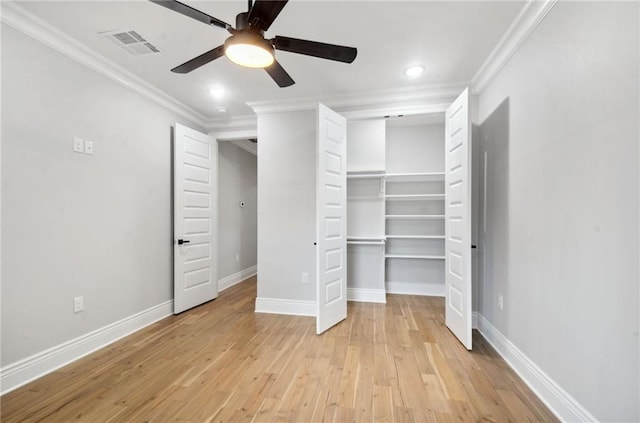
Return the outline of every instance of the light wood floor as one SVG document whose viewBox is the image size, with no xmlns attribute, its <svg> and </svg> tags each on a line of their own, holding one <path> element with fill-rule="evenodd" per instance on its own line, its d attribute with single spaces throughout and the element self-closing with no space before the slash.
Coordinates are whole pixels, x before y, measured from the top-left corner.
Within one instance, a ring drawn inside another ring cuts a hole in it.
<svg viewBox="0 0 640 423">
<path fill-rule="evenodd" d="M 149 422 L 245 422 L 331 422 L 371 421 L 420 422 L 438 421 L 451 422 L 495 421 L 500 422 L 557 421 L 545 407 L 479 335 L 474 336 L 474 352 L 468 353 L 443 325 L 444 301 L 440 298 L 388 295 L 388 304 L 349 303 L 348 319 L 319 337 L 315 333 L 314 318 L 253 313 L 257 282 L 253 278 L 225 291 L 214 301 L 177 316 L 172 316 L 2 397 L 1 422 Z"/>
</svg>

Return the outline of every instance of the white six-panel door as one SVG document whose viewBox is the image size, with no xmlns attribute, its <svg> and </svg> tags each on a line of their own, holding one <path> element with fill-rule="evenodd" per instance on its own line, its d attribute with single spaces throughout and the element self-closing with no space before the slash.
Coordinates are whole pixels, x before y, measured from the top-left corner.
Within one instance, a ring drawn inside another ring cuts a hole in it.
<svg viewBox="0 0 640 423">
<path fill-rule="evenodd" d="M 217 297 L 217 143 L 213 138 L 176 123 L 174 138 L 174 313 L 179 313 Z"/>
<path fill-rule="evenodd" d="M 445 318 L 447 326 L 468 350 L 472 349 L 472 344 L 471 231 L 471 131 L 469 115 L 469 93 L 467 88 L 454 102 L 446 112 L 445 135 L 445 194 L 446 204 L 445 211 L 446 297 Z"/>
<path fill-rule="evenodd" d="M 316 259 L 317 279 L 317 307 L 316 328 L 318 335 L 346 318 L 347 307 L 346 264 L 346 227 L 346 122 L 344 118 L 323 105 L 319 103 L 317 113 L 317 186 L 316 217 L 317 255 Z"/>
</svg>

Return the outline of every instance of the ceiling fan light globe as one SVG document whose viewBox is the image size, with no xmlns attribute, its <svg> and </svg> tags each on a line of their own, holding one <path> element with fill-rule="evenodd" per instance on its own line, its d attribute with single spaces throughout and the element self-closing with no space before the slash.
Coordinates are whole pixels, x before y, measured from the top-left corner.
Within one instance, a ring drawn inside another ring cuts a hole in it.
<svg viewBox="0 0 640 423">
<path fill-rule="evenodd" d="M 230 36 L 225 43 L 225 54 L 229 60 L 243 67 L 256 68 L 264 68 L 270 66 L 274 61 L 273 47 L 263 39 L 255 37 L 241 36 Z"/>
</svg>

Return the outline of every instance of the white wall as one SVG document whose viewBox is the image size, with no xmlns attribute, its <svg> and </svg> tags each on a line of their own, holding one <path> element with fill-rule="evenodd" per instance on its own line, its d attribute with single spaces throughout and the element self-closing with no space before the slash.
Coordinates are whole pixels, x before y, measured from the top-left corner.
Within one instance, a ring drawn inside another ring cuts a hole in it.
<svg viewBox="0 0 640 423">
<path fill-rule="evenodd" d="M 230 142 L 220 141 L 218 145 L 218 160 L 219 172 L 218 176 L 219 196 L 218 208 L 219 212 L 219 228 L 218 277 L 221 279 L 256 266 L 257 262 L 257 163 L 256 156 L 236 146 Z M 240 202 L 245 202 L 245 207 L 240 207 Z M 240 260 L 236 262 L 236 254 Z"/>
<path fill-rule="evenodd" d="M 386 131 L 387 144 L 386 149 L 386 173 L 395 173 L 444 172 L 444 124 L 439 124 L 404 126 L 396 126 L 389 121 Z"/>
<path fill-rule="evenodd" d="M 386 124 L 384 119 L 369 119 L 371 120 L 356 121 L 352 120 L 347 122 L 347 155 L 348 159 L 347 168 L 347 172 L 385 171 L 385 152 L 386 130 Z"/>
<path fill-rule="evenodd" d="M 258 269 L 258 298 L 303 301 L 315 301 L 315 234 L 316 174 L 316 111 L 302 111 L 258 115 Z M 309 283 L 301 283 L 302 272 L 309 273 Z"/>
<path fill-rule="evenodd" d="M 2 366 L 11 363 L 172 299 L 171 160 L 171 127 L 176 121 L 195 128 L 199 128 L 111 81 L 12 29 L 2 25 L 2 297 Z M 72 152 L 73 135 L 95 141 L 94 157 Z M 73 314 L 73 297 L 83 295 L 86 311 Z"/>
<path fill-rule="evenodd" d="M 481 190 L 481 224 L 486 217 L 486 229 L 480 231 L 481 253 L 479 312 L 596 418 L 608 422 L 638 421 L 638 370 L 639 208 L 639 101 L 638 2 L 558 2 L 479 98 L 481 176 L 486 169 L 487 184 Z M 497 295 L 504 295 L 504 311 L 497 308 Z M 481 163 L 485 151 L 489 160 L 486 167 Z"/>
</svg>

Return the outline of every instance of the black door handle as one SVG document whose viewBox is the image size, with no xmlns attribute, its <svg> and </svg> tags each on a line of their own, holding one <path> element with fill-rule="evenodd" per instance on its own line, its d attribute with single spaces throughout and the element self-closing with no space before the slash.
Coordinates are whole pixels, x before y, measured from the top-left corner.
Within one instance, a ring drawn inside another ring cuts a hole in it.
<svg viewBox="0 0 640 423">
<path fill-rule="evenodd" d="M 478 247 L 475 245 L 471 245 L 472 250 L 473 249 L 476 249 Z"/>
<path fill-rule="evenodd" d="M 178 245 L 182 245 L 188 243 L 190 243 L 190 240 L 177 239 L 179 240 L 177 241 Z"/>
</svg>

